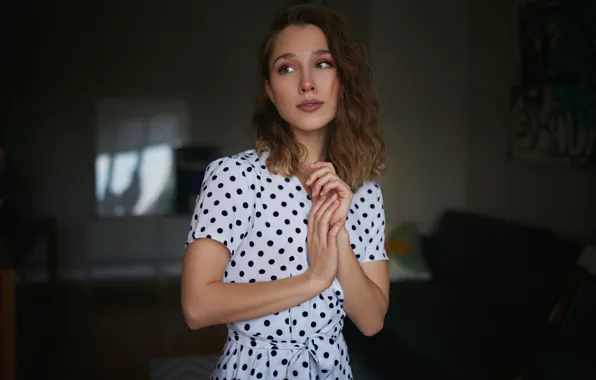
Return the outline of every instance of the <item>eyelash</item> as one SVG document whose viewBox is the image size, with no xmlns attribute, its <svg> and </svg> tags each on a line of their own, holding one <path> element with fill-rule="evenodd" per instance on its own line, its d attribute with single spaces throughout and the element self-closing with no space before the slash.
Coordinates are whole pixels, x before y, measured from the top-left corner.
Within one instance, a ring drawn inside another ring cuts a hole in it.
<svg viewBox="0 0 596 380">
<path fill-rule="evenodd" d="M 327 68 L 331 68 L 334 66 L 332 62 L 329 60 L 322 60 L 318 62 L 317 61 L 316 66 L 322 65 L 320 64 L 326 64 L 330 66 Z M 285 74 L 284 70 L 285 70 L 290 67 L 289 65 L 285 64 L 281 66 L 280 66 L 278 70 L 276 71 L 281 74 Z"/>
</svg>

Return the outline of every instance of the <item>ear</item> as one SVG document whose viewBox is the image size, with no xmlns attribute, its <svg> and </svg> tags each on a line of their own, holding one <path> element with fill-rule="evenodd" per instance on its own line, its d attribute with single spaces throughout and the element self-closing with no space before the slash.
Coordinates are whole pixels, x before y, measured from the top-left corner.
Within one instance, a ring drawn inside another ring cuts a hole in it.
<svg viewBox="0 0 596 380">
<path fill-rule="evenodd" d="M 275 105 L 275 101 L 272 89 L 271 90 L 271 86 L 268 80 L 266 80 L 264 86 L 265 86 L 265 90 L 271 102 Z"/>
</svg>

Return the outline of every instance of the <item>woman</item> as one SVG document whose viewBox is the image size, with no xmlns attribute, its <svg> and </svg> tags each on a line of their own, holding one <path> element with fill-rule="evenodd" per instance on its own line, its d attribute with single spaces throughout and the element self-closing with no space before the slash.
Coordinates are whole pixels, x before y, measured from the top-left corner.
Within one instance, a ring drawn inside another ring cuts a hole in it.
<svg viewBox="0 0 596 380">
<path fill-rule="evenodd" d="M 212 377 L 222 379 L 302 379 L 333 378 L 348 379 L 352 377 L 347 348 L 341 331 L 346 314 L 365 335 L 373 335 L 381 329 L 388 304 L 387 257 L 384 250 L 385 217 L 381 189 L 371 178 L 381 173 L 384 165 L 384 148 L 378 124 L 378 108 L 371 86 L 369 69 L 361 46 L 348 38 L 342 20 L 329 9 L 310 5 L 290 7 L 275 19 L 261 49 L 260 62 L 263 87 L 253 118 L 258 134 L 257 148 L 213 161 L 208 167 L 189 231 L 182 275 L 182 307 L 188 326 L 193 329 L 224 323 L 229 327 L 228 339 Z"/>
</svg>

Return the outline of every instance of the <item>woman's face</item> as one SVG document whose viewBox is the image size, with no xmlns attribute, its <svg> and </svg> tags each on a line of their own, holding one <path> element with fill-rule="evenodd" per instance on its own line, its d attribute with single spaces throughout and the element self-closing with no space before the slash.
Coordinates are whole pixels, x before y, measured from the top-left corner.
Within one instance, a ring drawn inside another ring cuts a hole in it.
<svg viewBox="0 0 596 380">
<path fill-rule="evenodd" d="M 288 123 L 295 133 L 304 133 L 322 130 L 336 116 L 339 81 L 333 59 L 329 51 L 325 35 L 318 27 L 311 25 L 305 26 L 289 26 L 279 33 L 273 44 L 271 58 L 269 62 L 270 79 L 265 85 L 268 96 L 277 109 L 281 117 Z"/>
</svg>

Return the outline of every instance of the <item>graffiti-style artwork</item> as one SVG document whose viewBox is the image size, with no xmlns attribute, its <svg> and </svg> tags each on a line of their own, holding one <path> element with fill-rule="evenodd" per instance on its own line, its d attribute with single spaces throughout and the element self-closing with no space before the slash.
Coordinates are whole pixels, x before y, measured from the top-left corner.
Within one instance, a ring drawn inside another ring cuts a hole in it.
<svg viewBox="0 0 596 380">
<path fill-rule="evenodd" d="M 517 0 L 515 7 L 516 68 L 518 77 L 511 91 L 511 105 L 515 117 L 511 132 L 509 150 L 512 158 L 523 161 L 582 164 L 596 164 L 596 0 Z"/>
</svg>

